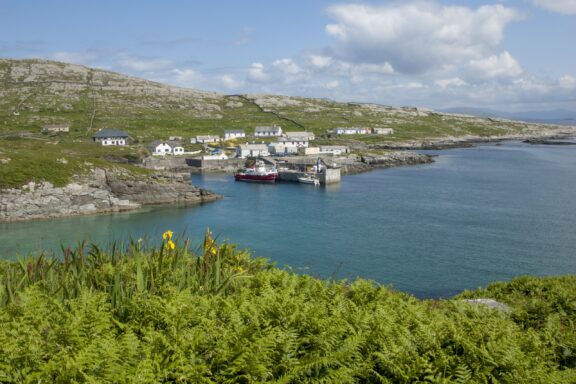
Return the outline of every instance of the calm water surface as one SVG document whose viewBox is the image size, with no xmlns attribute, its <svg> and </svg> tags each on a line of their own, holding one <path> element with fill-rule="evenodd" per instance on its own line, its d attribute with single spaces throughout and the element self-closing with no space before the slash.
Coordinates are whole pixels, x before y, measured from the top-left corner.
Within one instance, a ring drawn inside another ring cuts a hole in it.
<svg viewBox="0 0 576 384">
<path fill-rule="evenodd" d="M 153 208 L 133 213 L 70 218 L 22 223 L 0 224 L 0 256 L 14 258 L 19 253 L 76 244 L 81 239 L 106 244 L 115 239 L 147 237 L 156 238 L 168 228 L 199 240 L 207 226 L 222 239 L 252 250 L 254 255 L 265 256 L 280 265 L 288 265 L 296 271 L 325 277 L 368 278 L 423 297 L 451 295 L 463 289 L 480 287 L 494 280 L 506 280 L 522 274 L 542 275 L 576 273 L 576 146 L 533 146 L 517 143 L 509 143 L 501 146 L 485 145 L 474 148 L 442 151 L 434 164 L 390 169 L 343 177 L 341 185 L 324 188 L 294 184 L 264 185 L 234 182 L 231 176 L 193 176 L 193 183 L 224 194 L 225 200 L 196 207 Z"/>
</svg>

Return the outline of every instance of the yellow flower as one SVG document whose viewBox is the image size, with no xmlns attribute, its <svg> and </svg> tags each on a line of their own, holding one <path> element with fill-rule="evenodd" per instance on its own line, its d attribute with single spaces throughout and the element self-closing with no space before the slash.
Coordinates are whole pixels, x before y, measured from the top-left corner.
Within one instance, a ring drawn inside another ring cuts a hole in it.
<svg viewBox="0 0 576 384">
<path fill-rule="evenodd" d="M 174 231 L 168 230 L 167 231 L 163 233 L 162 238 L 165 240 L 171 240 L 172 238 L 173 232 Z"/>
<path fill-rule="evenodd" d="M 175 244 L 172 240 L 168 240 L 166 244 L 166 248 L 169 250 L 171 250 L 175 249 Z"/>
</svg>

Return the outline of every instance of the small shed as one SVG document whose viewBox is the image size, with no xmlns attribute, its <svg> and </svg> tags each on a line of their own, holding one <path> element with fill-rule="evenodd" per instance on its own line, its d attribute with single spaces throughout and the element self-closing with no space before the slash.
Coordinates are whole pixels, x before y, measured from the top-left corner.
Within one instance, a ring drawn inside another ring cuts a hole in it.
<svg viewBox="0 0 576 384">
<path fill-rule="evenodd" d="M 54 133 L 65 132 L 69 132 L 70 126 L 69 124 L 47 124 L 42 126 L 42 132 Z"/>
<path fill-rule="evenodd" d="M 373 134 L 390 135 L 394 133 L 394 132 L 393 128 L 377 127 L 376 127 L 372 129 Z"/>
</svg>

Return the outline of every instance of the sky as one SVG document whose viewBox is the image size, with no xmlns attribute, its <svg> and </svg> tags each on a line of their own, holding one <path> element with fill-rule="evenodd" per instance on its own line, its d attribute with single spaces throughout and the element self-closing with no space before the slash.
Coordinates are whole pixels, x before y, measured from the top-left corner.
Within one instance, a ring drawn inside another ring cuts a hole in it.
<svg viewBox="0 0 576 384">
<path fill-rule="evenodd" d="M 41 58 L 91 66 L 173 85 L 228 94 L 262 93 L 324 98 L 340 101 L 365 102 L 396 106 L 414 106 L 437 109 L 460 107 L 490 108 L 509 112 L 563 109 L 576 111 L 576 0 L 515 0 L 469 1 L 425 0 L 417 1 L 241 0 L 89 1 L 69 0 L 0 0 L 0 58 Z"/>
</svg>

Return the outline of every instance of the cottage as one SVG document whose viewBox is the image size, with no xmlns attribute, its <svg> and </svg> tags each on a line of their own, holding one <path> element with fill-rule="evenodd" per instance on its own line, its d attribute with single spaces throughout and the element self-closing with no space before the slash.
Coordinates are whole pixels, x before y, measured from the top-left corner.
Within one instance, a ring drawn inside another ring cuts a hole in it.
<svg viewBox="0 0 576 384">
<path fill-rule="evenodd" d="M 225 130 L 224 133 L 224 140 L 227 140 L 239 138 L 243 138 L 246 136 L 244 131 L 242 130 Z"/>
<path fill-rule="evenodd" d="M 238 158 L 254 157 L 269 156 L 270 152 L 268 150 L 268 146 L 265 144 L 240 144 L 236 149 L 236 154 Z"/>
<path fill-rule="evenodd" d="M 349 153 L 350 151 L 348 146 L 340 146 L 334 145 L 336 146 L 319 146 L 319 153 L 322 154 L 326 154 L 339 155 Z"/>
<path fill-rule="evenodd" d="M 172 154 L 177 155 L 184 154 L 184 149 L 178 141 L 163 141 L 157 140 L 148 145 L 148 148 L 153 155 L 161 155 Z"/>
<path fill-rule="evenodd" d="M 298 147 L 289 145 L 288 146 L 283 143 L 277 142 L 273 142 L 268 145 L 268 149 L 270 153 L 279 156 L 295 154 L 298 152 Z"/>
<path fill-rule="evenodd" d="M 372 134 L 390 135 L 394 133 L 394 130 L 391 128 L 376 127 L 372 129 Z"/>
<path fill-rule="evenodd" d="M 295 137 L 291 138 L 285 137 L 281 137 L 276 140 L 280 143 L 284 144 L 285 146 L 304 147 L 308 147 L 309 143 L 307 138 L 303 137 Z"/>
<path fill-rule="evenodd" d="M 200 136 L 196 136 L 196 143 L 202 143 L 200 144 L 208 143 L 220 142 L 220 137 L 215 135 L 198 135 Z"/>
<path fill-rule="evenodd" d="M 285 137 L 293 139 L 304 139 L 310 141 L 316 140 L 315 139 L 315 134 L 312 132 L 303 131 L 301 132 L 285 132 Z"/>
<path fill-rule="evenodd" d="M 254 135 L 257 137 L 280 137 L 282 134 L 282 129 L 280 126 L 274 125 L 272 126 L 264 126 L 256 127 L 255 130 Z"/>
<path fill-rule="evenodd" d="M 124 146 L 128 144 L 129 135 L 125 132 L 117 129 L 111 128 L 106 128 L 98 131 L 96 134 L 92 136 L 94 142 L 100 142 L 104 146 Z"/>
<path fill-rule="evenodd" d="M 42 127 L 42 132 L 54 133 L 65 132 L 69 132 L 70 125 L 68 124 L 47 124 Z"/>
<path fill-rule="evenodd" d="M 333 134 L 334 133 L 338 135 L 350 135 L 361 134 L 365 134 L 369 133 L 369 129 L 367 128 L 355 127 L 338 127 L 333 130 Z"/>
</svg>

